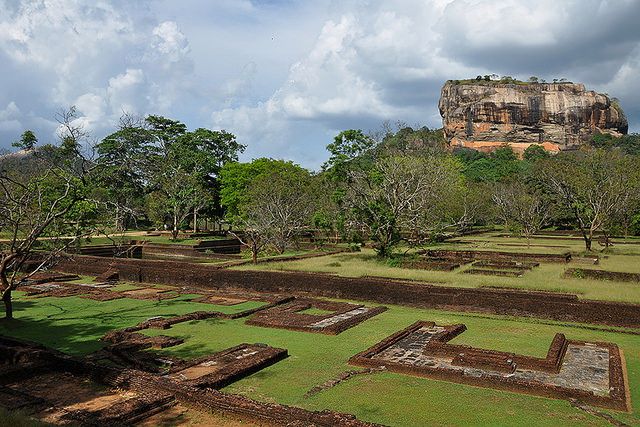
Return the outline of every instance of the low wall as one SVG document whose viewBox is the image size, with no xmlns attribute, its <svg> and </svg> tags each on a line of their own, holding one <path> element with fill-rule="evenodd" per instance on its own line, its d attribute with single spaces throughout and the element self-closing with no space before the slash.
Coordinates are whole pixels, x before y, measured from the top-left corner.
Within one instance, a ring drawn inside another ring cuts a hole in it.
<svg viewBox="0 0 640 427">
<path fill-rule="evenodd" d="M 418 253 L 433 258 L 442 258 L 457 259 L 461 258 L 479 260 L 518 260 L 542 262 L 568 263 L 571 259 L 571 254 L 568 252 L 560 254 L 532 253 L 520 253 L 500 251 L 463 250 L 425 250 Z"/>
<path fill-rule="evenodd" d="M 457 288 L 373 278 L 349 278 L 320 274 L 296 272 L 249 271 L 225 270 L 218 266 L 187 263 L 183 262 L 136 259 L 115 259 L 87 256 L 76 256 L 60 262 L 55 269 L 71 273 L 97 276 L 107 270 L 118 270 L 120 280 L 151 283 L 198 286 L 208 288 L 241 288 L 265 292 L 306 292 L 319 296 L 369 301 L 386 304 L 395 304 L 426 308 L 436 308 L 463 311 L 489 312 L 497 314 L 533 316 L 560 320 L 640 328 L 640 305 L 624 303 L 589 300 L 579 300 L 576 295 L 544 292 L 531 292 L 515 290 L 479 288 Z"/>
<path fill-rule="evenodd" d="M 85 246 L 77 249 L 76 253 L 83 255 L 97 256 L 102 257 L 112 257 L 116 256 L 121 257 L 142 258 L 142 247 L 134 244 L 126 244 L 121 246 L 109 245 L 99 245 Z"/>
<path fill-rule="evenodd" d="M 209 240 L 201 241 L 199 244 L 194 246 L 195 250 L 202 251 L 208 250 L 214 253 L 227 254 L 239 254 L 241 250 L 241 243 L 238 239 L 234 238 L 228 239 Z"/>
<path fill-rule="evenodd" d="M 640 283 L 640 273 L 636 273 L 618 272 L 594 269 L 570 268 L 565 271 L 564 276 L 567 278 L 579 278 L 614 281 L 627 282 L 636 282 Z"/>
</svg>

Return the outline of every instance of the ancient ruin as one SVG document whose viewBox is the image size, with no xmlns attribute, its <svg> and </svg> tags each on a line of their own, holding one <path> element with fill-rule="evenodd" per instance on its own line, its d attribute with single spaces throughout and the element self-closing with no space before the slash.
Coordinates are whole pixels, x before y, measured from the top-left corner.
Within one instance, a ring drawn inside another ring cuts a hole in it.
<svg viewBox="0 0 640 427">
<path fill-rule="evenodd" d="M 597 343 L 568 340 L 561 334 L 556 334 L 544 359 L 511 353 L 450 344 L 448 342 L 466 330 L 465 324 L 441 326 L 431 322 L 419 321 L 351 358 L 350 364 L 367 367 L 385 367 L 391 371 L 480 386 L 564 399 L 578 399 L 593 405 L 620 410 L 629 410 L 629 395 L 625 378 L 623 357 L 618 347 L 611 343 Z"/>
<path fill-rule="evenodd" d="M 351 327 L 386 310 L 386 307 L 369 307 L 347 303 L 326 301 L 317 299 L 297 298 L 291 302 L 273 307 L 255 314 L 247 323 L 252 325 L 336 335 Z"/>
</svg>

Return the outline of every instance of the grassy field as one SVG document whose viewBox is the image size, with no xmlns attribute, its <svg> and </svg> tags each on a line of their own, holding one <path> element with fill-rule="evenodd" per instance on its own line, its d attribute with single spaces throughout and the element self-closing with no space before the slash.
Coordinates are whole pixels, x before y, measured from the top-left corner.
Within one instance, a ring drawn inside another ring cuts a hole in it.
<svg viewBox="0 0 640 427">
<path fill-rule="evenodd" d="M 359 253 L 345 253 L 294 261 L 266 263 L 233 267 L 235 269 L 247 270 L 256 269 L 260 270 L 301 271 L 329 273 L 349 277 L 373 276 L 400 279 L 419 280 L 437 285 L 463 287 L 495 286 L 519 289 L 574 293 L 582 298 L 589 299 L 640 303 L 640 287 L 638 283 L 605 281 L 563 277 L 564 270 L 569 267 L 595 268 L 613 271 L 640 272 L 640 239 L 630 239 L 628 244 L 619 243 L 608 249 L 606 253 L 594 252 L 601 257 L 599 265 L 544 263 L 518 278 L 474 275 L 462 273 L 472 266 L 467 265 L 450 272 L 422 270 L 396 267 L 390 266 L 388 262 L 377 258 L 373 250 L 365 249 Z M 473 236 L 458 243 L 445 243 L 428 247 L 433 249 L 463 250 L 467 249 L 518 252 L 557 253 L 570 252 L 575 255 L 584 255 L 584 245 L 581 240 L 552 238 L 548 239 L 531 239 L 532 245 L 546 245 L 527 247 L 525 239 L 497 237 L 495 232 L 477 236 Z M 515 244 L 523 246 L 508 246 Z"/>
<path fill-rule="evenodd" d="M 290 357 L 226 388 L 228 392 L 239 393 L 259 400 L 289 404 L 316 410 L 330 409 L 352 413 L 365 420 L 391 425 L 414 426 L 435 425 L 607 425 L 605 421 L 572 407 L 569 402 L 475 387 L 391 373 L 379 373 L 355 378 L 309 398 L 304 397 L 305 392 L 344 371 L 355 368 L 346 363 L 351 356 L 418 320 L 430 320 L 442 324 L 465 323 L 468 330 L 455 339 L 456 343 L 538 356 L 544 356 L 555 332 L 563 332 L 570 339 L 614 342 L 622 348 L 626 356 L 633 401 L 640 402 L 640 336 L 587 329 L 551 322 L 538 323 L 533 319 L 518 319 L 506 317 L 474 315 L 391 306 L 389 310 L 337 336 L 330 336 L 245 325 L 245 319 L 229 320 L 210 319 L 179 324 L 168 330 L 148 330 L 148 334 L 163 334 L 185 338 L 184 344 L 165 350 L 168 354 L 190 358 L 227 348 L 244 342 L 253 343 L 259 342 L 288 349 Z M 99 302 L 75 297 L 59 298 L 27 298 L 17 292 L 15 307 L 17 319 L 9 325 L 0 321 L 0 333 L 40 342 L 72 354 L 82 355 L 99 349 L 103 344 L 97 340 L 107 331 L 133 325 L 152 316 L 171 316 L 198 310 L 217 310 L 227 312 L 247 309 L 257 304 L 252 302 L 230 307 L 188 302 L 184 296 L 171 300 L 147 301 L 127 299 Z M 626 413 L 606 411 L 616 418 L 631 425 L 640 424 L 640 412 Z"/>
</svg>

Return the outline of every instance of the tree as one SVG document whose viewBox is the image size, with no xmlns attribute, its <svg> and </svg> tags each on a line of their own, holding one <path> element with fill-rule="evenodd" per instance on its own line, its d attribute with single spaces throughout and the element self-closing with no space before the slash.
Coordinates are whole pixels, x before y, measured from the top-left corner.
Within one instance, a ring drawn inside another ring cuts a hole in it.
<svg viewBox="0 0 640 427">
<path fill-rule="evenodd" d="M 499 216 L 508 228 L 524 236 L 527 240 L 527 245 L 530 246 L 530 238 L 547 224 L 550 218 L 549 209 L 549 200 L 534 192 L 527 188 L 527 186 L 521 182 L 517 181 L 500 185 L 495 191 L 492 198 L 498 209 Z"/>
<path fill-rule="evenodd" d="M 309 172 L 305 169 L 290 162 L 263 158 L 247 163 L 229 163 L 221 169 L 221 202 L 226 211 L 225 218 L 242 231 L 234 234 L 252 251 L 252 256 L 255 262 L 259 253 L 266 245 L 273 245 L 281 254 L 301 229 L 310 225 L 317 199 L 314 195 L 317 189 Z"/>
<path fill-rule="evenodd" d="M 522 161 L 520 161 L 509 144 L 505 144 L 489 154 L 482 153 L 474 150 L 464 148 L 455 150 L 454 155 L 463 163 L 463 173 L 469 181 L 480 182 L 496 182 L 511 179 L 521 173 L 524 166 Z"/>
<path fill-rule="evenodd" d="M 278 253 L 282 254 L 298 233 L 311 224 L 311 217 L 315 209 L 314 204 L 314 199 L 311 189 L 311 178 L 308 171 L 299 167 L 284 171 L 274 172 L 262 175 L 252 182 L 249 189 L 249 197 L 250 201 L 243 209 L 242 221 L 245 231 L 249 230 L 250 235 L 249 242 L 254 262 L 257 258 L 257 246 L 256 237 L 264 243 L 273 245 Z"/>
<path fill-rule="evenodd" d="M 59 114 L 61 145 L 45 147 L 35 150 L 31 161 L 36 167 L 26 169 L 9 167 L 0 164 L 0 231 L 9 238 L 0 243 L 0 293 L 5 306 L 6 319 L 13 318 L 12 293 L 24 277 L 19 276 L 26 263 L 37 259 L 38 263 L 30 275 L 53 263 L 56 257 L 86 231 L 89 217 L 95 216 L 96 207 L 90 201 L 89 175 L 92 169 L 91 162 L 82 154 L 86 136 L 82 128 L 75 125 L 75 108 Z M 45 250 L 39 258 L 34 258 L 36 248 Z"/>
<path fill-rule="evenodd" d="M 23 150 L 29 151 L 34 149 L 38 141 L 36 135 L 30 130 L 25 130 L 21 136 L 20 140 L 13 143 L 12 146 L 17 147 Z"/>
<path fill-rule="evenodd" d="M 225 212 L 225 218 L 230 222 L 235 222 L 241 215 L 241 211 L 245 205 L 251 201 L 249 190 L 252 183 L 261 176 L 266 174 L 279 172 L 286 173 L 285 171 L 298 167 L 291 162 L 266 158 L 259 158 L 247 163 L 229 162 L 222 167 L 219 174 L 220 192 L 220 202 Z"/>
<path fill-rule="evenodd" d="M 107 199 L 117 207 L 116 211 L 122 210 L 132 215 L 135 211 L 132 206 L 141 206 L 144 197 L 149 215 L 166 224 L 165 217 L 170 219 L 173 240 L 177 238 L 180 226 L 189 215 L 193 213 L 193 228 L 197 229 L 198 213 L 207 207 L 210 212 L 221 211 L 216 209 L 219 174 L 224 164 L 237 160 L 238 154 L 244 150 L 244 146 L 238 143 L 233 135 L 225 131 L 215 131 L 202 128 L 189 132 L 184 124 L 178 121 L 151 114 L 142 121 L 125 116 L 118 131 L 104 139 L 98 146 L 101 182 L 107 189 Z"/>
<path fill-rule="evenodd" d="M 385 132 L 379 143 L 377 149 L 388 150 L 392 150 L 406 154 L 423 152 L 429 150 L 444 151 L 447 145 L 442 129 L 432 130 L 426 127 L 422 127 L 414 130 L 412 127 L 407 126 L 402 123 L 398 123 L 395 133 L 389 129 Z"/>
<path fill-rule="evenodd" d="M 97 187 L 101 188 L 103 192 L 102 201 L 114 210 L 115 229 L 123 231 L 126 227 L 128 218 L 134 220 L 144 210 L 144 198 L 147 192 L 147 186 L 150 180 L 151 160 L 154 149 L 154 137 L 150 130 L 144 127 L 142 121 L 126 115 L 121 118 L 119 129 L 106 137 L 96 146 L 97 153 L 95 178 Z"/>
<path fill-rule="evenodd" d="M 448 157 L 426 156 L 388 156 L 376 159 L 370 169 L 350 169 L 348 179 L 345 183 L 347 189 L 343 203 L 348 212 L 347 216 L 350 227 L 366 231 L 373 241 L 377 254 L 382 257 L 391 255 L 393 249 L 402 239 L 402 230 L 422 236 L 427 232 L 436 230 L 440 224 L 440 217 L 436 208 L 449 185 L 453 187 L 460 176 L 455 164 Z"/>
<path fill-rule="evenodd" d="M 637 172 L 634 159 L 617 151 L 605 151 L 600 149 L 571 153 L 561 153 L 553 158 L 538 163 L 536 176 L 540 179 L 540 183 L 554 196 L 558 202 L 564 204 L 571 212 L 576 225 L 583 237 L 587 251 L 591 251 L 594 233 L 605 226 L 626 202 L 630 194 L 637 190 L 634 177 Z"/>
<path fill-rule="evenodd" d="M 540 145 L 536 144 L 532 144 L 524 150 L 523 157 L 525 161 L 534 162 L 541 159 L 545 159 L 550 156 L 548 152 Z"/>
<path fill-rule="evenodd" d="M 420 242 L 446 228 L 448 220 L 445 207 L 464 186 L 460 172 L 460 162 L 433 146 L 419 147 L 414 143 L 416 135 L 420 139 L 433 134 L 426 128 L 417 132 L 410 128 L 400 126 L 396 134 L 388 130 L 381 139 L 368 136 L 357 130 L 342 131 L 327 148 L 330 153 L 330 160 L 322 167 L 335 184 L 334 196 L 338 209 L 342 211 L 344 227 L 355 235 L 366 235 L 373 240 L 377 254 L 382 257 L 391 255 L 394 247 L 408 234 L 410 242 Z"/>
</svg>

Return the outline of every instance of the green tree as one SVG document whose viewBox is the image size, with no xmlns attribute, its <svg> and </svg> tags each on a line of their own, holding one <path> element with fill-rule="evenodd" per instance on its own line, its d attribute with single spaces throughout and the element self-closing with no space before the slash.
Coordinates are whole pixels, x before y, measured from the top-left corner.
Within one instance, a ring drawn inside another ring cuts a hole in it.
<svg viewBox="0 0 640 427">
<path fill-rule="evenodd" d="M 547 159 L 550 155 L 541 145 L 533 144 L 528 147 L 524 150 L 523 157 L 525 161 L 534 162 L 541 159 Z"/>
<path fill-rule="evenodd" d="M 242 206 L 250 202 L 249 190 L 251 183 L 259 177 L 267 174 L 271 172 L 278 173 L 294 169 L 299 167 L 292 162 L 267 158 L 259 158 L 247 163 L 230 162 L 226 164 L 221 168 L 219 176 L 220 186 L 220 202 L 225 212 L 225 218 L 232 223 L 240 218 Z"/>
<path fill-rule="evenodd" d="M 96 147 L 97 154 L 95 180 L 98 187 L 103 189 L 103 202 L 113 209 L 115 226 L 116 230 L 122 230 L 126 228 L 128 219 L 135 220 L 144 210 L 144 200 L 150 178 L 149 172 L 152 166 L 150 161 L 155 151 L 153 134 L 138 121 L 126 116 L 121 119 L 120 129 L 104 138 Z"/>
<path fill-rule="evenodd" d="M 550 221 L 549 199 L 527 187 L 528 186 L 519 180 L 499 185 L 494 192 L 492 198 L 498 209 L 499 217 L 509 229 L 524 236 L 527 240 L 527 245 L 530 246 L 530 240 L 532 236 L 546 225 Z"/>
<path fill-rule="evenodd" d="M 317 205 L 316 188 L 310 172 L 291 162 L 263 158 L 247 163 L 229 163 L 221 169 L 221 202 L 226 211 L 226 219 L 242 231 L 234 233 L 252 252 L 252 257 L 255 263 L 260 252 L 266 245 L 272 245 L 281 254 L 302 229 L 312 225 L 312 217 Z"/>
<path fill-rule="evenodd" d="M 21 136 L 20 140 L 13 143 L 12 146 L 20 148 L 20 149 L 29 151 L 34 149 L 38 141 L 36 135 L 30 130 L 25 130 Z"/>
<path fill-rule="evenodd" d="M 246 148 L 237 142 L 235 136 L 228 132 L 199 128 L 190 132 L 182 122 L 151 114 L 143 120 L 134 120 L 126 116 L 122 118 L 120 129 L 107 137 L 98 145 L 99 181 L 106 189 L 106 198 L 118 211 L 135 218 L 141 206 L 146 206 L 148 215 L 165 224 L 168 217 L 171 224 L 172 238 L 176 240 L 179 229 L 188 216 L 192 214 L 194 230 L 197 230 L 198 214 L 203 211 L 219 215 L 219 174 L 224 164 L 238 160 L 238 154 Z M 123 221 L 118 221 L 119 229 L 124 226 Z"/>
</svg>

